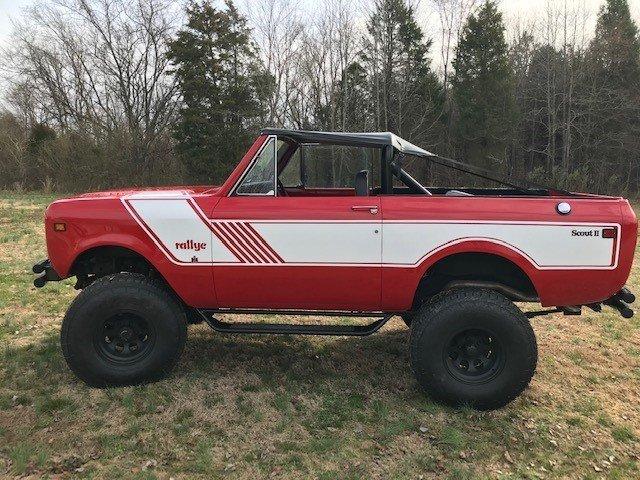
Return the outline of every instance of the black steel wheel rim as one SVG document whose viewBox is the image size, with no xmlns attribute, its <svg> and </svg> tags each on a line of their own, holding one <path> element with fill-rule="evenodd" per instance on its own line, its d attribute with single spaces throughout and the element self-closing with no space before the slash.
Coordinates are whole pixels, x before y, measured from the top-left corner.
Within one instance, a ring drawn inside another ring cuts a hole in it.
<svg viewBox="0 0 640 480">
<path fill-rule="evenodd" d="M 124 364 L 133 363 L 147 356 L 150 352 L 155 342 L 156 334 L 152 324 L 141 316 L 127 312 L 122 312 L 111 316 L 101 322 L 95 335 L 94 343 L 100 354 L 110 362 Z"/>
<path fill-rule="evenodd" d="M 492 332 L 479 328 L 470 328 L 459 332 L 452 336 L 444 351 L 443 359 L 448 372 L 456 379 L 466 383 L 477 384 L 485 383 L 496 377 L 503 368 L 505 361 L 505 352 L 499 340 Z"/>
</svg>

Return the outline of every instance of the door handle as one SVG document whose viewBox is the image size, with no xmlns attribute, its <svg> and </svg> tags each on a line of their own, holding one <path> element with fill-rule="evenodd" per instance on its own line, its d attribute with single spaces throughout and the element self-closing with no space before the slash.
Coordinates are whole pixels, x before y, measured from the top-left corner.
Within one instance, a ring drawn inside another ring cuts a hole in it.
<svg viewBox="0 0 640 480">
<path fill-rule="evenodd" d="M 375 205 L 355 205 L 357 206 L 352 206 L 351 209 L 353 211 L 368 211 L 373 215 L 377 214 L 379 210 L 379 207 Z"/>
</svg>

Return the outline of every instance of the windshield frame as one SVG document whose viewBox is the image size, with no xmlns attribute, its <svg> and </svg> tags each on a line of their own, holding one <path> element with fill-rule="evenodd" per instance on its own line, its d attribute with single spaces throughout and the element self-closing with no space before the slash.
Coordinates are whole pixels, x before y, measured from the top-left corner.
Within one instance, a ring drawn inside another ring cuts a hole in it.
<svg viewBox="0 0 640 480">
<path fill-rule="evenodd" d="M 247 166 L 244 171 L 231 190 L 229 196 L 250 196 L 273 197 L 277 197 L 278 195 L 277 189 L 278 169 L 278 145 L 277 147 L 278 137 L 275 135 L 269 135 L 254 156 Z M 250 192 L 244 193 L 237 192 L 243 184 L 243 183 L 254 167 L 262 154 L 269 146 L 273 147 L 274 179 L 273 194 L 257 193 Z M 274 143 L 270 145 L 272 141 Z"/>
</svg>

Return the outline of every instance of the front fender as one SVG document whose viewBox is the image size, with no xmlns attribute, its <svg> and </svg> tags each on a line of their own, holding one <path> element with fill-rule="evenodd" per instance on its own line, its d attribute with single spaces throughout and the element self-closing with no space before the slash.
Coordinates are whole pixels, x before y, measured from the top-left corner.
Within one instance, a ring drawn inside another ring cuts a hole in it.
<svg viewBox="0 0 640 480">
<path fill-rule="evenodd" d="M 118 199 L 102 199 L 93 201 L 58 201 L 50 205 L 45 214 L 45 230 L 49 260 L 60 276 L 64 278 L 69 276 L 75 260 L 82 254 L 92 249 L 110 246 L 126 248 L 142 256 L 158 270 L 162 270 L 165 260 L 158 249 L 125 209 Z M 56 231 L 53 223 L 64 223 L 66 227 L 64 231 Z"/>
<path fill-rule="evenodd" d="M 64 277 L 69 275 L 77 259 L 89 251 L 103 247 L 120 247 L 131 251 L 146 259 L 156 270 L 161 271 L 164 269 L 164 258 L 158 254 L 158 249 L 154 245 L 152 249 L 148 244 L 137 238 L 122 234 L 110 234 L 92 238 L 84 238 L 77 242 L 74 249 L 72 250 L 75 254 L 66 259 L 64 266 Z M 56 271 L 60 272 L 57 268 L 57 264 L 54 264 Z"/>
<path fill-rule="evenodd" d="M 210 266 L 188 266 L 175 264 L 168 258 L 126 210 L 119 199 L 98 199 L 93 201 L 74 202 L 70 201 L 54 202 L 47 210 L 45 218 L 45 227 L 49 259 L 61 278 L 65 278 L 71 275 L 73 264 L 80 255 L 92 249 L 103 247 L 119 247 L 128 249 L 146 259 L 158 272 L 187 305 L 202 308 L 209 308 L 216 305 L 213 287 L 213 272 Z M 66 231 L 54 231 L 53 223 L 64 222 L 66 226 Z M 87 203 L 92 203 L 88 208 L 82 208 Z"/>
</svg>

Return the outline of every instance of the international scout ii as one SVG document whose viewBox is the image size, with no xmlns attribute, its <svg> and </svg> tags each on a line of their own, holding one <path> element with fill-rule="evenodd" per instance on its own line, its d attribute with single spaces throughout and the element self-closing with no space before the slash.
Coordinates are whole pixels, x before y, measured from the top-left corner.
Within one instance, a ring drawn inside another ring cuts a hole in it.
<svg viewBox="0 0 640 480">
<path fill-rule="evenodd" d="M 634 314 L 628 305 L 636 299 L 624 286 L 631 270 L 637 234 L 637 218 L 626 199 L 527 187 L 503 181 L 500 188 L 433 187 L 419 182 L 405 167 L 410 164 L 422 168 L 437 166 L 498 181 L 490 172 L 435 155 L 390 133 L 340 133 L 265 129 L 222 186 L 106 191 L 56 201 L 47 208 L 45 228 L 49 258 L 33 266 L 36 287 L 75 275 L 80 293 L 72 303 L 62 323 L 61 349 L 73 373 L 91 386 L 129 385 L 159 379 L 169 372 L 179 358 L 187 336 L 187 324 L 205 321 L 217 332 L 363 336 L 374 333 L 397 314 L 410 326 L 410 363 L 418 382 L 432 397 L 452 405 L 468 404 L 480 409 L 498 408 L 513 400 L 528 384 L 537 365 L 537 344 L 528 318 L 555 311 L 577 316 L 585 307 L 599 312 L 604 304 L 627 318 Z M 222 321 L 215 317 L 223 313 L 301 315 L 374 318 L 364 325 L 240 322 Z M 549 309 L 522 311 L 514 302 L 537 303 Z"/>
</svg>

